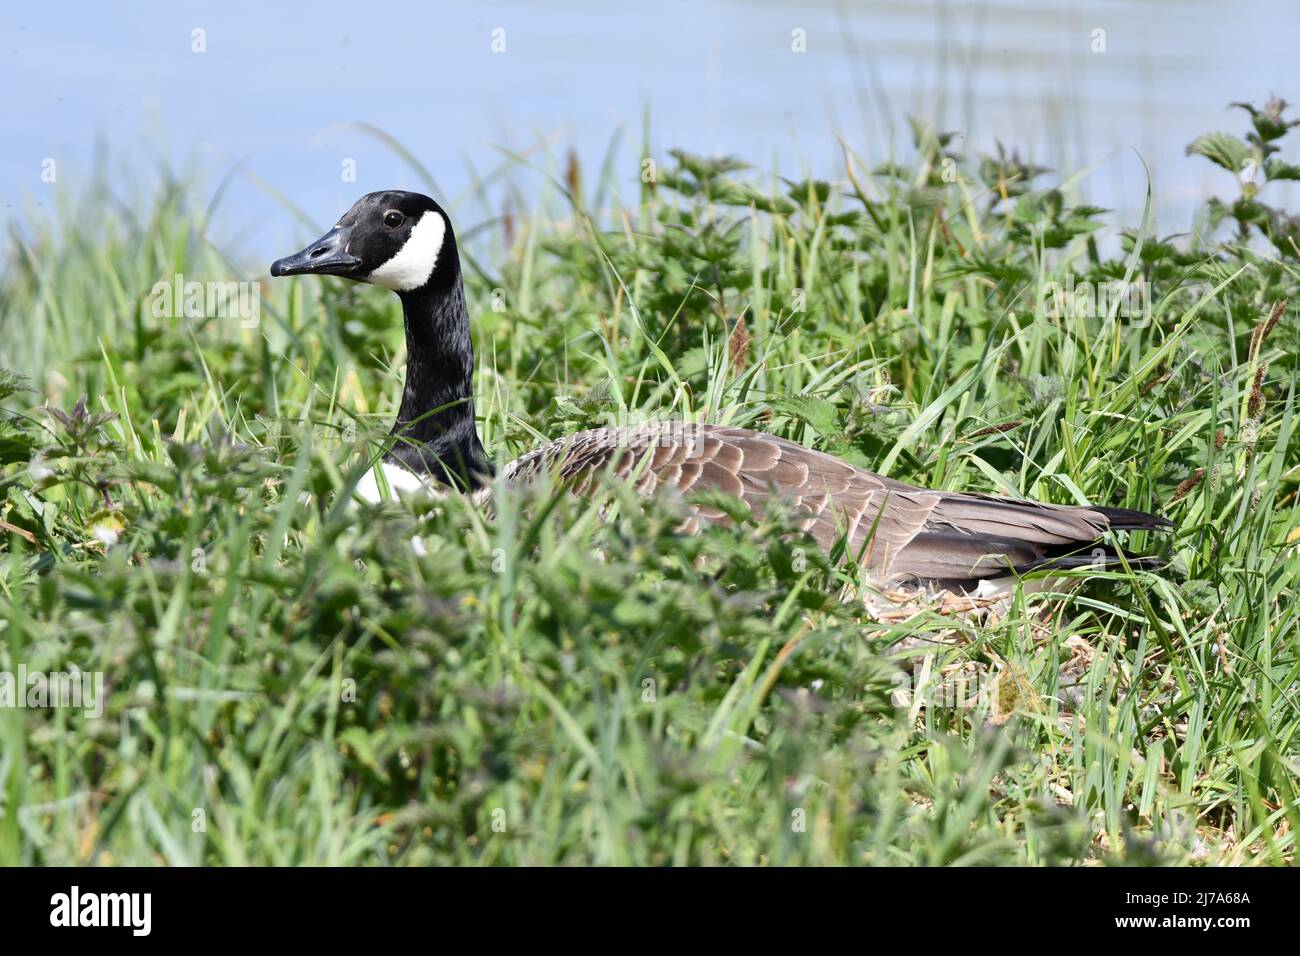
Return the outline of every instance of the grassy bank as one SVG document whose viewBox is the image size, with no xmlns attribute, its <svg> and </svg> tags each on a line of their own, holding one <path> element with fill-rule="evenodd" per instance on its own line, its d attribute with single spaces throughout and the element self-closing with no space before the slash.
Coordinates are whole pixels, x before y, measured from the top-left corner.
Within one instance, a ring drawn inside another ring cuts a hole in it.
<svg viewBox="0 0 1300 956">
<path fill-rule="evenodd" d="M 585 190 L 574 167 L 531 215 L 459 215 L 477 352 L 480 433 L 498 461 L 585 426 L 685 415 L 767 429 L 916 484 L 1157 510 L 1178 523 L 1163 572 L 1089 571 L 1069 593 L 1018 600 L 987 628 L 932 612 L 888 623 L 864 619 L 853 572 L 773 518 L 682 538 L 672 504 L 616 506 L 611 522 L 561 493 L 504 494 L 491 518 L 461 500 L 352 507 L 344 493 L 385 431 L 401 386 L 401 308 L 384 291 L 309 278 L 262 288 L 257 325 L 219 316 L 159 316 L 152 290 L 159 280 L 227 281 L 233 269 L 178 186 L 161 188 L 151 209 L 122 209 L 103 186 L 85 191 L 64 229 L 36 227 L 13 237 L 0 290 L 0 363 L 22 376 L 4 380 L 0 669 L 103 673 L 103 717 L 71 709 L 0 708 L 0 863 L 859 863 L 1290 862 L 1300 819 L 1297 611 L 1295 384 L 1300 273 L 1293 221 L 1228 172 L 1197 233 L 1169 240 L 1133 223 L 1117 255 L 1101 253 L 1105 211 L 1072 204 L 1055 175 L 1002 157 L 949 156 L 947 138 L 920 127 L 907 164 L 873 168 L 850 156 L 836 184 L 769 179 L 729 161 L 659 155 L 639 195 L 618 195 L 608 174 Z M 1287 142 L 1282 120 L 1241 115 L 1255 136 L 1199 139 L 1187 163 L 1264 160 L 1268 178 L 1300 178 L 1268 145 Z M 1054 291 L 1142 281 L 1147 308 L 1098 308 Z M 985 692 L 951 694 L 961 676 Z"/>
</svg>

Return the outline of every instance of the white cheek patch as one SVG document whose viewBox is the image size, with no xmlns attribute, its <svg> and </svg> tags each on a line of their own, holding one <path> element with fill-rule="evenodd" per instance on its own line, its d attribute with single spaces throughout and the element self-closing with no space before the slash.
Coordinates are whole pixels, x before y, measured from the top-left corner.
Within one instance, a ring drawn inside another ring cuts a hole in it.
<svg viewBox="0 0 1300 956">
<path fill-rule="evenodd" d="M 413 227 L 408 238 L 396 255 L 367 276 L 368 282 L 399 292 L 410 291 L 421 287 L 428 281 L 436 265 L 445 235 L 446 225 L 443 216 L 431 210 L 423 214 Z"/>
</svg>

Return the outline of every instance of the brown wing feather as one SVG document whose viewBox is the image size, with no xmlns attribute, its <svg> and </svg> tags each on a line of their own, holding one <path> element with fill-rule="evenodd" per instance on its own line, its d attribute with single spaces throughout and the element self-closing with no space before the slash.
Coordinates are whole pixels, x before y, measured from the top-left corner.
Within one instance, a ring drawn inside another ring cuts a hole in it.
<svg viewBox="0 0 1300 956">
<path fill-rule="evenodd" d="M 1111 527 L 1105 509 L 1062 506 L 976 494 L 929 491 L 880 476 L 782 438 L 724 426 L 663 422 L 631 428 L 598 429 L 568 436 L 525 455 L 505 467 L 506 481 L 525 482 L 552 468 L 584 494 L 597 474 L 608 471 L 625 478 L 644 466 L 636 486 L 644 495 L 665 487 L 682 494 L 715 489 L 741 498 L 760 515 L 774 496 L 789 501 L 806 516 L 802 524 L 824 548 L 843 539 L 880 583 L 937 582 L 948 587 L 975 586 L 979 580 L 1030 568 L 1056 555 L 1089 547 Z M 700 520 L 726 521 L 721 510 L 697 504 L 688 531 Z M 1124 525 L 1158 528 L 1163 520 L 1133 512 L 1122 512 L 1150 522 Z"/>
</svg>

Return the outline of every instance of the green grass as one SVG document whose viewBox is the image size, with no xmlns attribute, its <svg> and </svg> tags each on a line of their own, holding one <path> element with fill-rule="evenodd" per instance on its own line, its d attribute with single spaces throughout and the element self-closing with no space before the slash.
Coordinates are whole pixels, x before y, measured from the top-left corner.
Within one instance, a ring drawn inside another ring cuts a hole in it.
<svg viewBox="0 0 1300 956">
<path fill-rule="evenodd" d="M 582 427 L 670 414 L 761 427 L 919 484 L 1159 510 L 1179 523 L 1175 538 L 1136 543 L 1168 553 L 1167 571 L 1085 573 L 1069 593 L 1024 597 L 988 627 L 934 613 L 882 624 L 864 618 L 852 569 L 792 532 L 784 516 L 683 538 L 672 503 L 636 504 L 614 487 L 592 502 L 548 490 L 502 495 L 492 516 L 459 499 L 353 508 L 340 493 L 378 446 L 401 388 L 400 305 L 384 291 L 309 278 L 266 286 L 257 329 L 227 318 L 155 319 L 149 292 L 158 279 L 229 280 L 232 258 L 206 241 L 207 211 L 188 208 L 181 185 L 164 185 L 149 209 L 124 209 L 101 183 L 63 211 L 75 228 L 35 224 L 14 236 L 0 289 L 1 361 L 31 385 L 8 393 L 0 440 L 0 669 L 102 671 L 108 696 L 102 720 L 67 709 L 0 709 L 0 864 L 629 864 L 1290 863 L 1300 811 L 1296 398 L 1297 320 L 1283 300 L 1300 304 L 1300 273 L 1284 218 L 1249 194 L 1209 207 L 1201 233 L 1169 242 L 1138 225 L 1115 258 L 1098 252 L 1103 212 L 1067 204 L 1049 176 L 1003 156 L 944 164 L 948 140 L 920 127 L 906 163 L 873 169 L 852 157 L 838 183 L 790 183 L 685 154 L 659 158 L 657 182 L 620 196 L 610 167 L 588 193 L 555 182 L 527 215 L 457 207 L 475 333 L 481 434 L 498 461 Z M 1066 278 L 1149 280 L 1153 316 L 1052 317 L 1041 291 Z M 898 703 L 896 681 L 913 673 L 997 677 L 994 694 L 971 707 Z"/>
</svg>

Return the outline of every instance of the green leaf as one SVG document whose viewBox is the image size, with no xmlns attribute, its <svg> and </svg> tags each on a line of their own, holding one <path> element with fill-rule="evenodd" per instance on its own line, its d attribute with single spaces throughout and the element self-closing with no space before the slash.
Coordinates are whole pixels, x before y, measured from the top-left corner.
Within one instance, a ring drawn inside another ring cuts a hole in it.
<svg viewBox="0 0 1300 956">
<path fill-rule="evenodd" d="M 692 492 L 686 496 L 686 500 L 691 504 L 715 508 L 725 513 L 733 522 L 740 523 L 748 519 L 751 514 L 750 508 L 743 498 L 715 489 L 707 489 L 696 492 Z"/>
<path fill-rule="evenodd" d="M 1218 165 L 1234 173 L 1239 173 L 1250 156 L 1250 147 L 1243 141 L 1229 134 L 1223 133 L 1207 133 L 1196 138 L 1186 149 L 1186 155 L 1202 155 Z"/>
<path fill-rule="evenodd" d="M 779 399 L 772 406 L 778 411 L 795 418 L 809 426 L 821 436 L 835 435 L 839 430 L 837 422 L 838 410 L 834 404 L 824 399 L 804 396 Z"/>
<path fill-rule="evenodd" d="M 1264 165 L 1265 174 L 1268 180 L 1291 180 L 1300 181 L 1300 166 L 1287 163 L 1277 159 L 1269 159 Z"/>
</svg>

